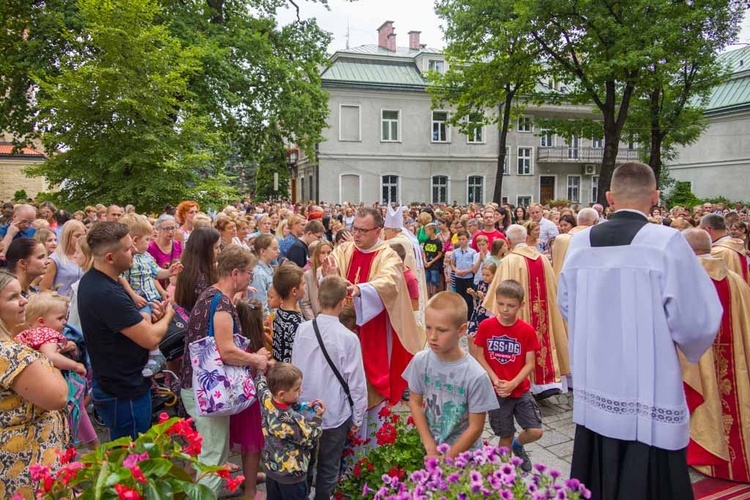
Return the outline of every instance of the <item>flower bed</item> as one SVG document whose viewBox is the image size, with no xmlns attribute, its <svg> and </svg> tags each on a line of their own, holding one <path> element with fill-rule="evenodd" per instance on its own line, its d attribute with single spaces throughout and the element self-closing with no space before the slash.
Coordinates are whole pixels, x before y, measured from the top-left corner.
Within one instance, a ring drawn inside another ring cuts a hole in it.
<svg viewBox="0 0 750 500">
<path fill-rule="evenodd" d="M 352 498 L 397 499 L 402 500 L 427 498 L 464 500 L 477 498 L 524 499 L 538 500 L 549 499 L 588 499 L 591 495 L 588 489 L 576 479 L 562 480 L 560 472 L 540 464 L 534 465 L 531 473 L 525 473 L 520 469 L 521 459 L 510 455 L 509 449 L 486 445 L 481 449 L 464 452 L 454 459 L 444 456 L 449 447 L 444 444 L 437 447 L 442 457 L 432 457 L 425 459 L 425 452 L 416 429 L 410 417 L 404 422 L 400 415 L 391 412 L 387 407 L 380 414 L 382 425 L 376 434 L 377 447 L 367 448 L 367 443 L 360 442 L 353 469 L 344 474 L 336 492 L 336 498 Z"/>
<path fill-rule="evenodd" d="M 59 453 L 61 467 L 54 471 L 48 466 L 32 465 L 30 469 L 33 480 L 39 483 L 38 498 L 49 499 L 67 499 L 76 497 L 81 499 L 112 498 L 127 500 L 139 500 L 145 497 L 156 499 L 189 498 L 193 499 L 216 498 L 212 490 L 196 481 L 208 475 L 217 475 L 226 481 L 228 490 L 235 491 L 244 480 L 243 476 L 231 477 L 228 468 L 202 465 L 196 458 L 201 449 L 202 438 L 194 429 L 190 419 L 171 418 L 165 413 L 161 413 L 159 422 L 134 441 L 128 437 L 106 443 L 75 461 L 76 452 L 75 447 Z M 195 479 L 181 464 L 192 467 L 197 471 Z"/>
</svg>

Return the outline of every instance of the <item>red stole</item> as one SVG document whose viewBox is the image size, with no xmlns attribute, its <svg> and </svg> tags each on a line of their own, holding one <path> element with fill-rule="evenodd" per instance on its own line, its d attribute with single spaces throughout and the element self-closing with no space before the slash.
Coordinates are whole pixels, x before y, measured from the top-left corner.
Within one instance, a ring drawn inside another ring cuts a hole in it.
<svg viewBox="0 0 750 500">
<path fill-rule="evenodd" d="M 728 444 L 730 461 L 726 462 L 705 450 L 691 439 L 687 451 L 688 465 L 696 465 L 711 466 L 713 477 L 743 482 L 750 482 L 750 472 L 746 467 L 748 461 L 744 454 L 738 396 L 735 371 L 735 358 L 732 322 L 732 304 L 729 280 L 725 278 L 719 281 L 712 280 L 724 309 L 719 331 L 712 347 L 724 423 L 724 431 Z M 702 397 L 685 384 L 688 406 L 691 411 L 703 402 Z"/>
<path fill-rule="evenodd" d="M 746 283 L 750 283 L 748 280 L 748 271 L 749 273 L 748 264 L 747 256 L 740 252 L 736 252 L 740 261 L 741 276 Z"/>
<path fill-rule="evenodd" d="M 401 375 L 413 357 L 402 345 L 395 331 L 392 336 L 391 356 L 389 361 L 387 344 L 388 326 L 389 321 L 387 312 L 384 308 L 377 316 L 358 328 L 363 357 L 363 361 L 366 377 L 369 382 L 375 390 L 392 404 L 399 402 L 408 385 Z M 347 278 L 352 284 L 367 283 L 371 274 L 371 266 L 378 252 L 363 253 L 355 247 L 347 273 Z"/>
<path fill-rule="evenodd" d="M 548 309 L 548 301 L 543 261 L 541 256 L 535 260 L 525 257 L 527 266 L 529 282 L 528 296 L 531 325 L 535 330 L 541 348 L 536 353 L 536 362 L 533 374 L 533 380 L 536 385 L 543 385 L 557 382 L 555 373 L 550 344 Z"/>
</svg>

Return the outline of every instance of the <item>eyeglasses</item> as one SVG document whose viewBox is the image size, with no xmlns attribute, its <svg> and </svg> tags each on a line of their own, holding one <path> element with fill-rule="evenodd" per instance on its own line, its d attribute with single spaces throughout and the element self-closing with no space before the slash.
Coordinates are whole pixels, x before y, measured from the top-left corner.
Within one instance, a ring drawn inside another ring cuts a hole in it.
<svg viewBox="0 0 750 500">
<path fill-rule="evenodd" d="M 368 229 L 364 228 L 360 228 L 353 226 L 351 230 L 352 233 L 357 234 L 365 234 L 370 232 L 374 230 L 378 230 L 381 228 L 379 227 L 370 228 Z"/>
<path fill-rule="evenodd" d="M 168 232 L 172 232 L 176 230 L 176 227 L 162 227 L 158 229 Z"/>
</svg>

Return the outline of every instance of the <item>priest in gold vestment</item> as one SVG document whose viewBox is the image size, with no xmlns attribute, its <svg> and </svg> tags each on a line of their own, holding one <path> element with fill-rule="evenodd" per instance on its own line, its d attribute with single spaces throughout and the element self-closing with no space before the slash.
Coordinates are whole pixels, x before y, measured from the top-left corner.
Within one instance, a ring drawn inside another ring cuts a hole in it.
<svg viewBox="0 0 750 500">
<path fill-rule="evenodd" d="M 708 233 L 712 242 L 711 255 L 724 261 L 728 269 L 741 276 L 746 283 L 750 284 L 750 275 L 747 258 L 745 252 L 745 245 L 743 240 L 736 238 L 732 238 L 728 233 L 725 219 L 721 215 L 715 214 L 707 214 L 701 218 L 700 227 Z"/>
<path fill-rule="evenodd" d="M 489 313 L 495 314 L 497 310 L 495 291 L 499 283 L 510 278 L 517 281 L 525 288 L 526 300 L 519 312 L 519 318 L 528 323 L 535 329 L 541 348 L 535 353 L 536 359 L 535 369 L 532 373 L 532 383 L 531 392 L 540 400 L 567 390 L 567 384 L 562 376 L 570 374 L 567 329 L 557 305 L 557 278 L 549 261 L 534 248 L 526 245 L 527 230 L 522 226 L 514 224 L 505 231 L 512 250 L 501 261 L 486 294 L 483 305 Z"/>
<path fill-rule="evenodd" d="M 721 325 L 713 346 L 701 358 L 697 365 L 689 364 L 681 357 L 687 400 L 691 412 L 690 425 L 690 442 L 688 446 L 688 463 L 704 474 L 722 479 L 750 483 L 750 289 L 740 275 L 729 270 L 722 260 L 711 256 L 712 245 L 708 233 L 699 229 L 687 229 L 683 234 L 714 284 L 723 308 Z"/>
<path fill-rule="evenodd" d="M 572 228 L 568 233 L 557 235 L 551 242 L 551 247 L 552 265 L 556 277 L 559 277 L 564 261 L 570 241 L 575 233 L 579 232 L 591 226 L 596 225 L 599 221 L 598 212 L 592 208 L 583 208 L 577 215 L 577 226 Z"/>
<path fill-rule="evenodd" d="M 400 400 L 407 386 L 402 374 L 414 354 L 423 348 L 425 343 L 424 333 L 417 327 L 403 273 L 403 264 L 399 256 L 380 237 L 384 219 L 378 210 L 364 207 L 357 212 L 352 228 L 353 242 L 339 244 L 323 265 L 323 275 L 338 274 L 350 282 L 349 290 L 355 309 L 366 377 L 368 382 L 368 409 L 376 408 L 383 402 L 394 404 Z"/>
</svg>

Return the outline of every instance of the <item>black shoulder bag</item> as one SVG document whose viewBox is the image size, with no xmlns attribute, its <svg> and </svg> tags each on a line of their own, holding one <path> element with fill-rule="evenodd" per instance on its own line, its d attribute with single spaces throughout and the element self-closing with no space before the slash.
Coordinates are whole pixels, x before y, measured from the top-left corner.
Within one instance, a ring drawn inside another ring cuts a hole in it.
<svg viewBox="0 0 750 500">
<path fill-rule="evenodd" d="M 353 401 L 350 392 L 350 388 L 331 359 L 323 343 L 317 324 L 317 319 L 314 319 L 312 323 L 318 343 L 325 358 L 329 366 L 341 385 L 347 397 L 349 404 L 353 409 Z"/>
</svg>

